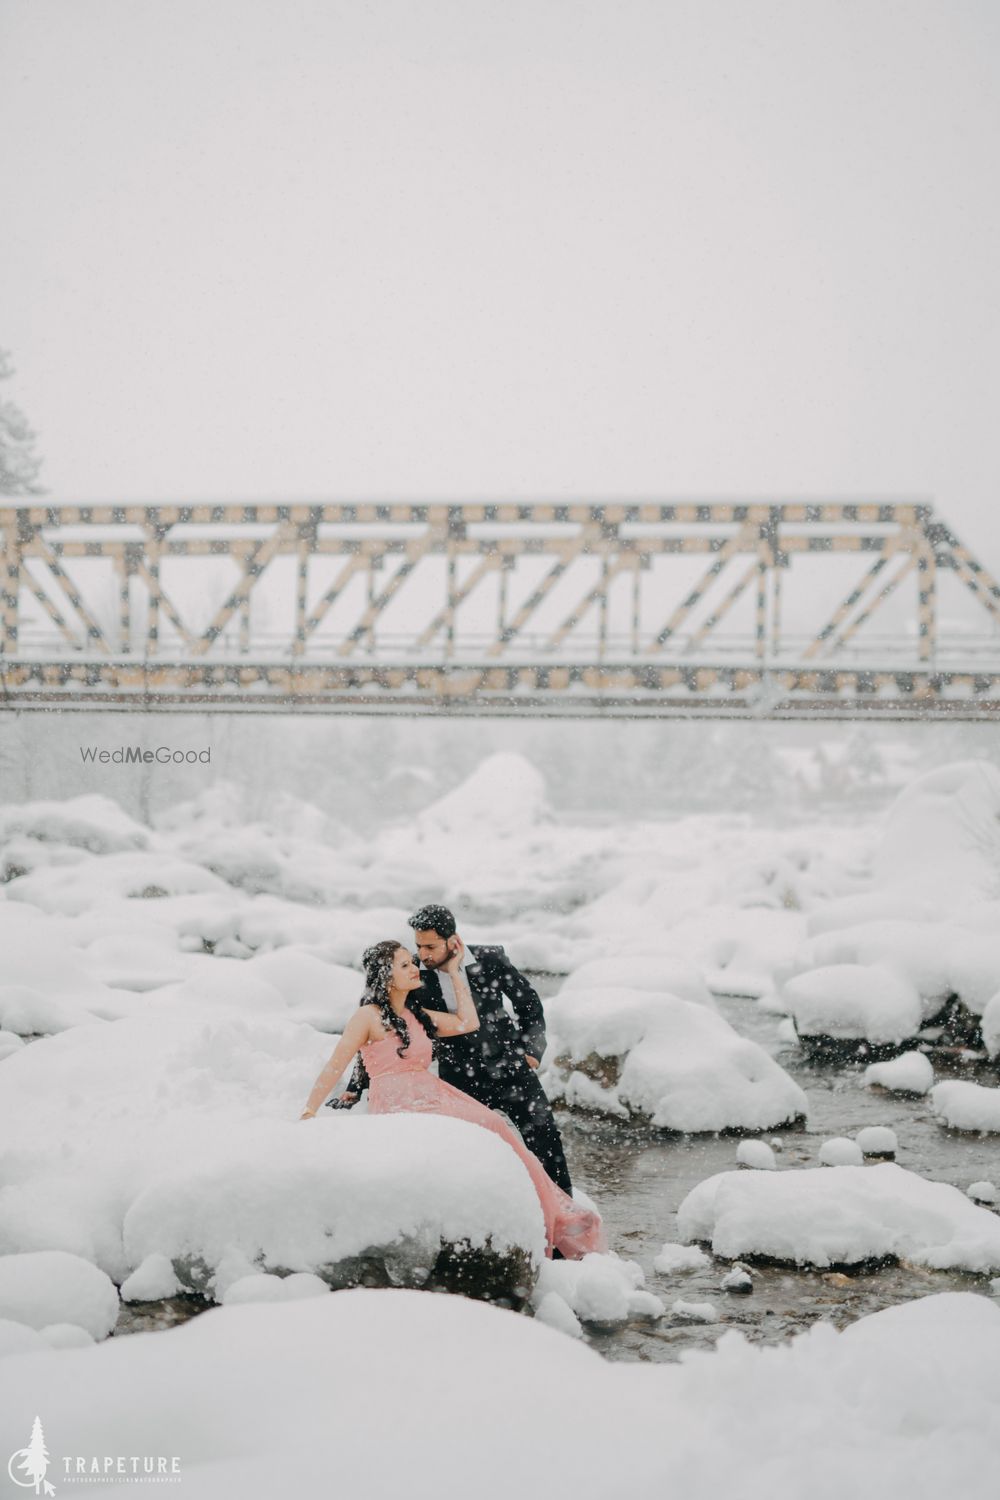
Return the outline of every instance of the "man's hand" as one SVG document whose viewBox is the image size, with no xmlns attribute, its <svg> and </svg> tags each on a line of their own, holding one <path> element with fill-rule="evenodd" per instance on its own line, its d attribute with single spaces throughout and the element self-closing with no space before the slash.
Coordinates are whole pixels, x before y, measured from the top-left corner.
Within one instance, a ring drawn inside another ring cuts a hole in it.
<svg viewBox="0 0 1000 1500">
<path fill-rule="evenodd" d="M 536 1070 L 539 1066 L 539 1060 L 525 1053 L 525 1060 L 529 1067 Z"/>
</svg>

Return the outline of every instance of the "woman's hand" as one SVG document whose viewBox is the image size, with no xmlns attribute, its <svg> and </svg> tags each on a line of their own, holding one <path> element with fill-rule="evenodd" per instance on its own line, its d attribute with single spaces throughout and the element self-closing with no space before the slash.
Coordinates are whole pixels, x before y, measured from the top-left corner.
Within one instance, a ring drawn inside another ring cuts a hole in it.
<svg viewBox="0 0 1000 1500">
<path fill-rule="evenodd" d="M 447 940 L 450 951 L 449 957 L 442 966 L 445 972 L 451 976 L 456 973 L 464 960 L 465 952 L 465 946 L 461 938 L 456 934 Z"/>
<path fill-rule="evenodd" d="M 315 1118 L 315 1111 L 307 1109 L 303 1111 L 299 1118 L 301 1120 Z"/>
</svg>

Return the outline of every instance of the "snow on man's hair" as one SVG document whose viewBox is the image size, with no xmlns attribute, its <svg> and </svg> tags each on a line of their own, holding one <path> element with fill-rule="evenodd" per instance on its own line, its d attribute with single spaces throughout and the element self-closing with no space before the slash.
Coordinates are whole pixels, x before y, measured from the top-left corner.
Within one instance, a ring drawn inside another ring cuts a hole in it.
<svg viewBox="0 0 1000 1500">
<path fill-rule="evenodd" d="M 433 930 L 441 937 L 446 939 L 454 935 L 457 929 L 456 919 L 451 911 L 442 905 L 430 904 L 421 907 L 408 919 L 409 925 L 414 931 Z"/>
</svg>

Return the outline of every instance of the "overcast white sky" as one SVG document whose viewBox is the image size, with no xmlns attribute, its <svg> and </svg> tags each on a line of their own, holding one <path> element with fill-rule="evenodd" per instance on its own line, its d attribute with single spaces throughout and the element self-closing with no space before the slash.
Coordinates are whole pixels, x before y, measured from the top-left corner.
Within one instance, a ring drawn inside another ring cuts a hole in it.
<svg viewBox="0 0 1000 1500">
<path fill-rule="evenodd" d="M 999 561 L 1000 4 L 920 0 L 691 0 L 427 0 L 0 0 L 0 339 L 18 366 L 9 390 L 39 430 L 52 494 L 113 498 L 347 496 L 929 496 L 990 562 Z"/>
</svg>

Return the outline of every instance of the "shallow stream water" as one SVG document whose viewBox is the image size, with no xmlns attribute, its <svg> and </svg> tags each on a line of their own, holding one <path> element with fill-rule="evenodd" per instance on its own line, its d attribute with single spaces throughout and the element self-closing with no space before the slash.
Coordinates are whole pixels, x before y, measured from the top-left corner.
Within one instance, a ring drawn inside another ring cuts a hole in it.
<svg viewBox="0 0 1000 1500">
<path fill-rule="evenodd" d="M 969 1290 L 990 1294 L 989 1277 L 935 1271 L 899 1264 L 850 1274 L 774 1266 L 751 1266 L 754 1289 L 750 1295 L 722 1292 L 720 1281 L 733 1262 L 719 1260 L 699 1271 L 664 1274 L 653 1271 L 653 1260 L 664 1242 L 677 1240 L 675 1212 L 689 1189 L 712 1174 L 736 1168 L 736 1136 L 680 1137 L 576 1112 L 557 1114 L 573 1176 L 597 1201 L 608 1229 L 610 1248 L 642 1265 L 647 1287 L 665 1302 L 669 1311 L 660 1320 L 636 1322 L 606 1331 L 588 1330 L 589 1343 L 613 1360 L 673 1360 L 686 1348 L 710 1348 L 725 1329 L 738 1328 L 751 1342 L 778 1342 L 822 1318 L 838 1326 L 896 1303 L 940 1291 Z M 779 1019 L 750 1000 L 723 998 L 718 1005 L 735 1029 L 764 1046 L 806 1092 L 809 1103 L 809 1124 L 794 1130 L 761 1133 L 764 1140 L 780 1139 L 779 1168 L 816 1165 L 820 1144 L 831 1136 L 852 1135 L 865 1125 L 889 1125 L 898 1136 L 897 1164 L 963 1190 L 983 1178 L 1000 1183 L 1000 1139 L 948 1132 L 933 1120 L 928 1099 L 900 1097 L 862 1084 L 864 1063 L 810 1063 L 796 1046 L 783 1045 L 778 1034 Z M 712 1302 L 720 1313 L 718 1323 L 690 1323 L 670 1313 L 670 1304 L 677 1299 Z M 995 1085 L 996 1071 L 953 1064 L 957 1076 Z M 936 1076 L 943 1076 L 940 1062 L 935 1060 Z"/>
</svg>

